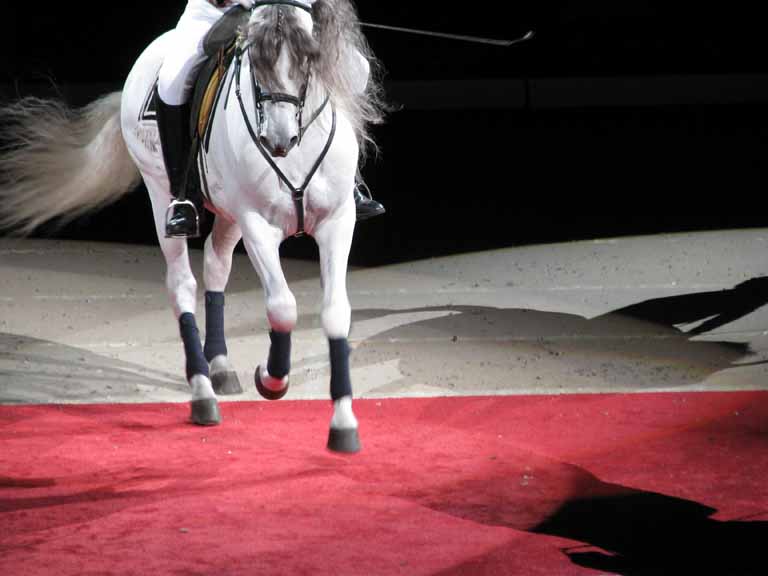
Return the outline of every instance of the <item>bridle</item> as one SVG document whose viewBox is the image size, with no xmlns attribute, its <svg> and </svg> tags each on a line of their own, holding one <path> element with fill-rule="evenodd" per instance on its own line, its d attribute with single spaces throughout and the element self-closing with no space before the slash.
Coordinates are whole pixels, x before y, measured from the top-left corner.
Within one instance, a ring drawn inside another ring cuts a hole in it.
<svg viewBox="0 0 768 576">
<path fill-rule="evenodd" d="M 255 78 L 255 74 L 251 74 L 251 81 L 253 93 L 254 104 L 256 111 L 258 133 L 261 134 L 266 122 L 266 117 L 264 109 L 264 102 L 271 102 L 273 103 L 284 102 L 295 105 L 296 111 L 296 117 L 299 127 L 299 136 L 303 135 L 303 113 L 310 76 L 310 72 L 308 71 L 304 82 L 301 88 L 298 96 L 279 92 L 271 92 L 264 90 Z M 253 62 L 249 54 L 250 67 L 253 71 Z"/>
<path fill-rule="evenodd" d="M 264 89 L 257 80 L 250 50 L 250 42 L 241 42 L 236 46 L 234 76 L 236 85 L 235 91 L 246 127 L 252 140 L 268 164 L 291 192 L 297 212 L 298 223 L 296 237 L 304 234 L 304 216 L 303 199 L 305 191 L 330 149 L 336 130 L 336 108 L 331 102 L 332 123 L 329 135 L 324 147 L 301 186 L 297 187 L 290 181 L 265 148 L 260 138 L 266 121 L 264 102 L 286 102 L 296 106 L 296 117 L 299 128 L 298 145 L 300 145 L 305 132 L 320 115 L 329 103 L 331 97 L 327 95 L 323 102 L 313 114 L 307 124 L 303 124 L 304 110 L 308 89 L 312 74 L 309 68 L 299 92 L 298 96 L 280 92 L 271 92 Z M 249 61 L 253 103 L 257 125 L 255 130 L 252 124 L 242 97 L 241 86 L 242 58 L 247 52 Z M 312 6 L 298 0 L 257 0 L 253 5 L 252 10 L 269 5 L 281 5 L 297 7 L 312 14 Z"/>
</svg>

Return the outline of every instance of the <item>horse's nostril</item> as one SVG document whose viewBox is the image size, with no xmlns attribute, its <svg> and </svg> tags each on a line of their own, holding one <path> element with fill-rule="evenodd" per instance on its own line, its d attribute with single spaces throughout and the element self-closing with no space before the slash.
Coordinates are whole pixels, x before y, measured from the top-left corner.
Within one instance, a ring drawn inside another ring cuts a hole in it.
<svg viewBox="0 0 768 576">
<path fill-rule="evenodd" d="M 298 136 L 293 136 L 290 141 L 290 145 L 291 147 L 295 146 L 298 142 L 299 140 Z"/>
</svg>

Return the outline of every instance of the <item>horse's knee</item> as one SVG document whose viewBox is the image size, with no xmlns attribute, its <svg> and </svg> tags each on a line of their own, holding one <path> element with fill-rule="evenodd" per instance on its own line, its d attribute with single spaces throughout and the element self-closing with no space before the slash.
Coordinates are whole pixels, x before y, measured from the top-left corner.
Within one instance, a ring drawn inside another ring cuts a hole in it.
<svg viewBox="0 0 768 576">
<path fill-rule="evenodd" d="M 328 338 L 335 339 L 348 337 L 351 320 L 351 308 L 348 301 L 344 300 L 342 301 L 337 301 L 324 305 L 321 315 L 322 326 Z"/>
<path fill-rule="evenodd" d="M 297 306 L 295 298 L 291 292 L 287 291 L 278 295 L 268 297 L 266 303 L 268 320 L 271 328 L 275 331 L 280 332 L 291 332 L 297 323 Z"/>
</svg>

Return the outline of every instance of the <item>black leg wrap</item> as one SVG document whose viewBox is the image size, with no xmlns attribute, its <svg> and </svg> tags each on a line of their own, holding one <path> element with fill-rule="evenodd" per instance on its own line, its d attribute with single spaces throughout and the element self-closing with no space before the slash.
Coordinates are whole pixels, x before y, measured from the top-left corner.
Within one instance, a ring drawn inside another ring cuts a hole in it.
<svg viewBox="0 0 768 576">
<path fill-rule="evenodd" d="M 271 343 L 267 366 L 267 371 L 269 375 L 275 378 L 280 379 L 284 378 L 290 371 L 291 337 L 291 332 L 284 332 L 270 331 L 270 337 Z"/>
<path fill-rule="evenodd" d="M 333 401 L 337 400 L 343 397 L 352 395 L 352 389 L 350 375 L 349 358 L 350 350 L 347 338 L 341 338 L 339 339 L 329 339 L 331 371 L 331 397 Z"/>
<path fill-rule="evenodd" d="M 191 379 L 194 375 L 201 374 L 205 376 L 209 376 L 209 371 L 208 364 L 203 354 L 199 333 L 196 323 L 195 316 L 191 313 L 184 313 L 179 317 L 179 322 L 181 337 L 183 341 L 186 359 L 186 370 L 187 380 Z"/>
<path fill-rule="evenodd" d="M 224 333 L 224 308 L 225 300 L 224 293 L 207 291 L 205 295 L 206 329 L 204 351 L 205 357 L 209 363 L 217 356 L 222 355 L 227 355 L 227 350 Z"/>
</svg>

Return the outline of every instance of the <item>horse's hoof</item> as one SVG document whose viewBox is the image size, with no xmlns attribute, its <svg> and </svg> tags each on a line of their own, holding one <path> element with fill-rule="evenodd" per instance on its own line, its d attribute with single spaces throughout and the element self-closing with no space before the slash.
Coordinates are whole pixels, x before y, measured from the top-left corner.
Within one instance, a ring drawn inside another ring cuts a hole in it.
<svg viewBox="0 0 768 576">
<path fill-rule="evenodd" d="M 203 426 L 213 426 L 221 424 L 221 416 L 218 403 L 215 398 L 203 398 L 205 399 L 193 400 L 191 403 L 191 419 L 193 423 Z"/>
<path fill-rule="evenodd" d="M 242 394 L 243 390 L 236 372 L 231 370 L 229 371 L 224 371 L 212 374 L 211 379 L 214 392 L 218 395 L 231 395 Z"/>
<path fill-rule="evenodd" d="M 327 448 L 332 451 L 342 453 L 356 453 L 360 451 L 361 447 L 357 428 L 349 429 L 340 429 L 330 428 L 328 440 L 327 444 Z"/>
<path fill-rule="evenodd" d="M 287 381 L 284 388 L 276 391 L 264 386 L 260 375 L 262 367 L 258 366 L 254 376 L 256 388 L 260 395 L 266 399 L 271 400 L 278 400 L 284 397 L 289 387 Z"/>
</svg>

